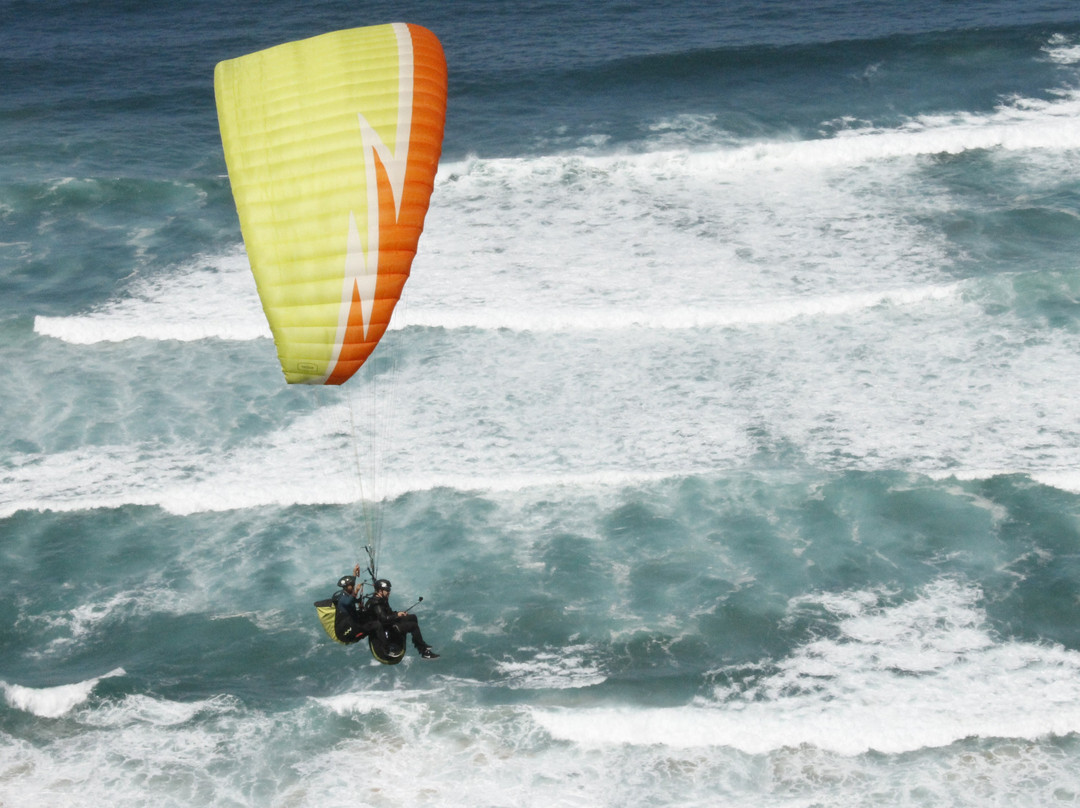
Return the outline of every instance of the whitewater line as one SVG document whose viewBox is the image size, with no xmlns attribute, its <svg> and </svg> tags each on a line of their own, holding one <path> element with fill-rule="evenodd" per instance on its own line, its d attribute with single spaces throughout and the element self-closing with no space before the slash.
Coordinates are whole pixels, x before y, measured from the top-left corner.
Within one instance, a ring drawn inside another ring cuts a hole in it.
<svg viewBox="0 0 1080 808">
<path fill-rule="evenodd" d="M 50 512 L 61 513 L 133 506 L 156 507 L 177 516 L 271 507 L 291 507 L 299 505 L 350 505 L 359 501 L 355 482 L 345 461 L 340 464 L 340 474 L 327 473 L 326 467 L 310 486 L 298 485 L 294 479 L 264 478 L 254 487 L 249 475 L 241 473 L 243 464 L 227 464 L 194 478 L 167 469 L 178 468 L 177 458 L 158 458 L 158 463 L 169 467 L 155 471 L 145 461 L 135 478 L 123 478 L 120 470 L 139 463 L 119 456 L 82 460 L 80 480 L 56 479 L 59 467 L 67 467 L 73 462 L 72 453 L 53 456 L 41 463 L 43 474 L 23 474 L 21 480 L 6 479 L 21 495 L 5 497 L 0 486 L 0 520 L 21 512 Z M 600 490 L 656 483 L 668 480 L 730 473 L 734 470 L 693 463 L 681 468 L 659 468 L 651 470 L 600 469 L 562 473 L 551 471 L 483 475 L 455 472 L 414 473 L 403 475 L 388 475 L 379 498 L 388 502 L 405 494 L 439 489 L 490 494 L 553 490 Z M 1080 492 L 1080 471 L 1071 469 L 971 468 L 963 469 L 908 468 L 912 474 L 936 480 L 974 480 L 1013 475 L 1028 476 L 1034 483 L 1071 492 Z M 107 465 L 113 470 L 102 473 L 87 466 Z M 822 474 L 842 473 L 845 469 L 821 469 Z"/>
<path fill-rule="evenodd" d="M 744 327 L 767 324 L 778 324 L 801 318 L 840 316 L 885 305 L 903 306 L 952 298 L 957 294 L 959 283 L 920 288 L 854 293 L 817 298 L 781 300 L 764 304 L 754 303 L 716 308 L 686 307 L 646 308 L 601 307 L 560 311 L 512 310 L 454 311 L 410 309 L 409 326 L 438 327 L 451 329 L 472 328 L 529 332 L 610 331 L 638 328 L 664 330 L 692 330 L 723 327 Z"/>
<path fill-rule="evenodd" d="M 615 331 L 627 329 L 690 330 L 724 327 L 733 328 L 782 323 L 805 317 L 836 317 L 889 304 L 904 306 L 949 299 L 958 293 L 959 283 L 916 288 L 861 292 L 824 297 L 741 304 L 717 308 L 690 306 L 660 308 L 594 307 L 560 310 L 520 308 L 491 308 L 462 309 L 409 307 L 408 323 L 393 319 L 389 329 L 422 328 L 505 330 L 520 332 Z M 128 306 L 121 312 L 108 311 L 65 317 L 35 317 L 34 332 L 72 344 L 87 345 L 133 339 L 191 341 L 210 339 L 241 341 L 271 338 L 261 312 L 243 312 L 232 318 L 162 320 L 152 304 L 147 302 L 145 316 L 134 316 Z"/>
</svg>

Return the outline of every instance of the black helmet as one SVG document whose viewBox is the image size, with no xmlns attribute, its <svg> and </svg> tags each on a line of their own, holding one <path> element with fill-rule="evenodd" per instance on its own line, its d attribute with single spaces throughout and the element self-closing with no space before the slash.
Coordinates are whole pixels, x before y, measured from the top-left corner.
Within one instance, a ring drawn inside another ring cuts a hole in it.
<svg viewBox="0 0 1080 808">
<path fill-rule="evenodd" d="M 374 582 L 374 591 L 387 590 L 387 591 L 391 590 L 391 582 L 386 579 L 379 579 Z"/>
<path fill-rule="evenodd" d="M 354 586 L 356 581 L 356 577 L 352 575 L 346 575 L 341 578 L 338 582 L 338 587 L 343 589 Z"/>
</svg>

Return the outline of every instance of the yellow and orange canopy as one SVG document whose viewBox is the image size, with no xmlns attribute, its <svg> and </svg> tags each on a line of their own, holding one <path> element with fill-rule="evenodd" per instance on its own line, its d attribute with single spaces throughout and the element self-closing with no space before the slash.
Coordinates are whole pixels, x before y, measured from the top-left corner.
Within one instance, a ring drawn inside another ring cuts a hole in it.
<svg viewBox="0 0 1080 808">
<path fill-rule="evenodd" d="M 442 46 L 429 30 L 409 24 L 392 24 L 340 31 L 267 49 L 216 65 L 215 92 L 225 157 L 248 256 L 285 376 L 289 383 L 341 384 L 363 364 L 385 331 L 410 270 L 428 206 L 441 150 L 445 116 L 447 76 Z"/>
</svg>

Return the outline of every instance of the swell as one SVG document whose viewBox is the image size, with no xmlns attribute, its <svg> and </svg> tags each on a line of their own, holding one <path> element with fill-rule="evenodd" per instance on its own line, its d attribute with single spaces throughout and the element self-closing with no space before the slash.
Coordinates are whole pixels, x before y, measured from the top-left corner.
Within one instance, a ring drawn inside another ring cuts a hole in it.
<svg viewBox="0 0 1080 808">
<path fill-rule="evenodd" d="M 483 114 L 474 104 L 495 99 L 527 120 L 536 119 L 535 131 L 550 127 L 533 112 L 538 106 L 553 111 L 581 107 L 594 111 L 581 121 L 583 134 L 606 125 L 613 143 L 633 143 L 643 136 L 642 127 L 674 113 L 716 115 L 718 128 L 735 138 L 774 136 L 795 132 L 802 138 L 827 134 L 835 121 L 868 121 L 879 126 L 895 126 L 914 116 L 957 111 L 988 112 L 1011 95 L 1045 97 L 1046 89 L 1060 84 L 1062 65 L 1046 55 L 1047 44 L 1054 36 L 1071 38 L 1080 34 L 1080 24 L 1070 23 L 909 34 L 786 45 L 759 44 L 635 54 L 597 63 L 536 71 L 523 67 L 467 78 L 460 87 L 465 114 Z M 510 121 L 493 122 L 507 131 L 479 134 L 479 145 L 513 134 Z M 539 147 L 558 142 L 531 132 Z M 518 143 L 527 143 L 531 137 L 518 135 Z"/>
</svg>

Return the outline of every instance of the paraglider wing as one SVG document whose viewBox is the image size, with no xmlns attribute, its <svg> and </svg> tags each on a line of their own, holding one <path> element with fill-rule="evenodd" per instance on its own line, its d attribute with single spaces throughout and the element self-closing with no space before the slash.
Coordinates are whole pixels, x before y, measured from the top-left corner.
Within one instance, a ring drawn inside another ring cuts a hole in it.
<svg viewBox="0 0 1080 808">
<path fill-rule="evenodd" d="M 287 382 L 340 385 L 362 365 L 385 331 L 410 270 L 428 206 L 441 149 L 446 107 L 446 64 L 441 45 L 430 30 L 402 23 L 339 31 L 282 45 L 217 64 L 215 89 L 222 142 L 245 245 Z"/>
</svg>

